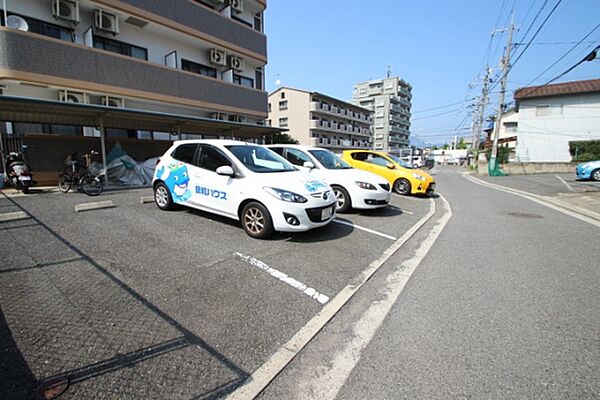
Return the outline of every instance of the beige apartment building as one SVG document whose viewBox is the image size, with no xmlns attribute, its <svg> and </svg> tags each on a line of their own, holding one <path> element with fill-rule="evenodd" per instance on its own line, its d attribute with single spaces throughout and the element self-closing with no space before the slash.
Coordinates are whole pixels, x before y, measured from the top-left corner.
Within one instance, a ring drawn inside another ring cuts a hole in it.
<svg viewBox="0 0 600 400">
<path fill-rule="evenodd" d="M 411 85 L 398 77 L 383 78 L 355 84 L 352 102 L 373 112 L 373 149 L 384 151 L 401 157 L 403 149 L 409 148 L 412 89 Z"/>
<path fill-rule="evenodd" d="M 302 144 L 326 148 L 336 152 L 347 149 L 371 148 L 371 134 L 372 112 L 366 109 L 352 104 L 320 93 L 285 87 L 281 87 L 269 95 L 269 122 L 271 126 L 288 129 L 287 133 Z"/>
<path fill-rule="evenodd" d="M 0 10 L 0 136 L 5 152 L 18 150 L 22 144 L 28 146 L 29 160 L 39 182 L 55 183 L 66 156 L 76 151 L 83 153 L 101 149 L 103 164 L 107 163 L 107 155 L 117 143 L 133 158 L 139 161 L 162 154 L 177 138 L 236 138 L 259 141 L 278 130 L 266 126 L 268 93 L 264 89 L 264 68 L 267 62 L 267 48 L 263 17 L 267 0 L 18 0 L 6 0 L 6 10 Z"/>
</svg>

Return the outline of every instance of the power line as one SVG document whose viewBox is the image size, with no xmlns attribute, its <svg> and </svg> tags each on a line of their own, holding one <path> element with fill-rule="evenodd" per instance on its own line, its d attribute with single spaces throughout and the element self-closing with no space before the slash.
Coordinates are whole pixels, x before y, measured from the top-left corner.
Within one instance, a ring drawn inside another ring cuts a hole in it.
<svg viewBox="0 0 600 400">
<path fill-rule="evenodd" d="M 411 118 L 411 121 L 417 121 L 435 118 L 437 118 L 437 117 L 449 114 L 459 112 L 462 110 L 460 109 L 454 109 L 452 110 L 443 112 L 431 115 L 421 117 L 417 118 Z"/>
<path fill-rule="evenodd" d="M 525 85 L 526 88 L 528 86 L 542 76 L 562 60 L 576 48 L 586 39 L 594 32 L 600 27 L 600 24 L 598 24 L 578 42 L 573 46 L 565 53 L 558 59 L 541 73 Z"/>
<path fill-rule="evenodd" d="M 413 111 L 410 113 L 415 114 L 425 112 L 432 111 L 449 107 L 456 105 L 462 104 L 470 101 L 475 100 L 472 98 L 470 99 L 469 99 L 452 103 L 427 109 L 420 110 L 416 111 Z"/>
<path fill-rule="evenodd" d="M 552 15 L 556 10 L 562 1 L 563 0 L 558 0 L 553 8 L 540 25 L 536 31 L 531 39 L 525 47 L 520 53 L 511 65 L 505 70 L 500 79 L 499 78 L 489 90 L 493 90 L 498 84 L 512 69 L 521 58 L 533 42 L 544 26 Z M 547 0 L 542 7 L 543 8 L 548 0 Z"/>
</svg>

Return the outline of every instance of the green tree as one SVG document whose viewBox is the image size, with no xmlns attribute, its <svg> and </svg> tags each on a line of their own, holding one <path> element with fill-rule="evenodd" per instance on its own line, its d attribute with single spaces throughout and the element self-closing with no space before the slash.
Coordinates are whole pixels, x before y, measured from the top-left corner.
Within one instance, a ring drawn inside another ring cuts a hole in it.
<svg viewBox="0 0 600 400">
<path fill-rule="evenodd" d="M 271 144 L 299 144 L 299 141 L 295 139 L 288 134 L 284 133 L 276 133 L 271 136 Z"/>
<path fill-rule="evenodd" d="M 459 143 L 457 145 L 457 149 L 467 149 L 467 144 L 465 144 L 465 141 L 463 137 L 461 137 Z"/>
</svg>

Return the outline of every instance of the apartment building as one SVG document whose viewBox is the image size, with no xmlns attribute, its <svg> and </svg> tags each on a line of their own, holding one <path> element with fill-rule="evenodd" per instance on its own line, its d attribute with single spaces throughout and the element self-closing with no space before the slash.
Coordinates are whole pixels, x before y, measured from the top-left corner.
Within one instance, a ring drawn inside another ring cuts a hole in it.
<svg viewBox="0 0 600 400">
<path fill-rule="evenodd" d="M 409 147 L 412 86 L 398 77 L 389 77 L 387 78 L 358 83 L 354 86 L 352 103 L 367 109 L 373 112 L 373 148 L 396 155 L 401 156 L 402 150 Z"/>
<path fill-rule="evenodd" d="M 1 12 L 0 45 L 0 118 L 5 148 L 24 143 L 29 145 L 29 158 L 40 180 L 45 172 L 53 177 L 61 169 L 64 156 L 76 150 L 84 152 L 102 145 L 105 163 L 107 150 L 117 141 L 136 159 L 144 159 L 162 153 L 175 138 L 198 137 L 229 137 L 258 139 L 275 131 L 263 125 L 267 114 L 267 94 L 264 90 L 264 68 L 267 62 L 266 38 L 263 32 L 265 0 L 6 0 L 7 10 Z"/>
<path fill-rule="evenodd" d="M 338 153 L 344 149 L 371 148 L 371 111 L 344 101 L 319 93 L 285 87 L 281 87 L 269 95 L 268 104 L 270 125 L 289 130 L 287 133 L 302 144 L 326 148 Z"/>
</svg>

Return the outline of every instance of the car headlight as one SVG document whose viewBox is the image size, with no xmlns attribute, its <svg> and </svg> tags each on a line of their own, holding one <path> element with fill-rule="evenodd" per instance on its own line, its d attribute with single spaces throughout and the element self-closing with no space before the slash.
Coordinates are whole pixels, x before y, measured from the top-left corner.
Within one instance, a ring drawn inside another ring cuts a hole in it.
<svg viewBox="0 0 600 400">
<path fill-rule="evenodd" d="M 281 189 L 269 187 L 262 188 L 268 193 L 277 198 L 283 201 L 297 203 L 306 203 L 308 200 L 304 197 L 296 193 Z"/>
<path fill-rule="evenodd" d="M 426 181 L 426 178 L 423 176 L 419 174 L 415 173 L 412 174 L 415 179 L 422 181 Z"/>
<path fill-rule="evenodd" d="M 367 182 L 357 181 L 356 182 L 355 182 L 357 185 L 358 186 L 363 189 L 370 190 L 377 190 L 377 188 L 373 185 Z"/>
</svg>

